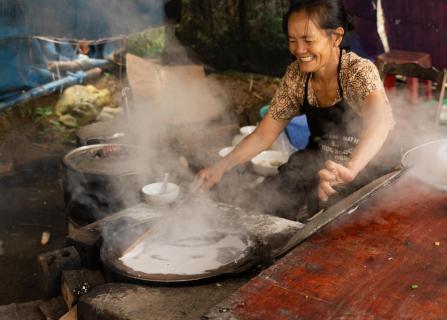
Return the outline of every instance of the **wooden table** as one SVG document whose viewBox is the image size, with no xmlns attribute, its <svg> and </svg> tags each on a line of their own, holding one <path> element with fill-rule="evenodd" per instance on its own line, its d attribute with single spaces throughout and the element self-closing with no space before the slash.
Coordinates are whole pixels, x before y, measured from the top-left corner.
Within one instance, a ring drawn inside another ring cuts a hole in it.
<svg viewBox="0 0 447 320">
<path fill-rule="evenodd" d="M 343 216 L 306 240 L 274 265 L 261 273 L 224 301 L 216 306 L 206 315 L 206 319 L 238 319 L 242 320 L 267 319 L 410 319 L 447 319 L 447 193 L 438 191 L 405 174 L 394 184 L 381 190 L 362 204 L 355 212 Z"/>
</svg>

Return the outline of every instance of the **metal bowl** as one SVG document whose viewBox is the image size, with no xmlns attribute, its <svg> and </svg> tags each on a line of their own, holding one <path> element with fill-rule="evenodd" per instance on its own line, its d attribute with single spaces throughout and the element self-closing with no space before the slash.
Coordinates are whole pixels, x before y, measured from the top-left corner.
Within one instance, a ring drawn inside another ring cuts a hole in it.
<svg viewBox="0 0 447 320">
<path fill-rule="evenodd" d="M 403 166 L 409 169 L 409 173 L 418 179 L 440 190 L 447 191 L 447 139 L 440 139 L 442 140 L 431 141 L 415 147 L 407 151 L 402 157 L 401 162 Z"/>
</svg>

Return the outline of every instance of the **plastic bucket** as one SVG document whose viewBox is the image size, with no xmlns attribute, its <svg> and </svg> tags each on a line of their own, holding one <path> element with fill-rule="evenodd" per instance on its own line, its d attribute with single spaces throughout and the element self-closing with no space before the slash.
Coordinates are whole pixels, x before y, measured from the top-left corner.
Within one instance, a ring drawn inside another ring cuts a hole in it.
<svg viewBox="0 0 447 320">
<path fill-rule="evenodd" d="M 305 115 L 300 115 L 302 116 L 297 116 L 292 118 L 288 125 L 285 129 L 286 134 L 290 142 L 293 146 L 299 150 L 305 149 L 308 143 L 310 135 L 309 127 L 308 126 L 307 119 Z M 266 106 L 261 107 L 259 113 L 259 114 L 262 119 L 268 111 L 269 105 L 264 105 Z"/>
</svg>

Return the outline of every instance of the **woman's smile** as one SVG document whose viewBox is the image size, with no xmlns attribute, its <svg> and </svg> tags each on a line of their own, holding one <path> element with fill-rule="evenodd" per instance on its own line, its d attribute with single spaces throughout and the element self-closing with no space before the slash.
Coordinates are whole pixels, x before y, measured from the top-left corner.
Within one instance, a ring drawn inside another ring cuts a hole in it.
<svg viewBox="0 0 447 320">
<path fill-rule="evenodd" d="M 334 43 L 335 39 L 324 30 L 319 27 L 311 17 L 305 12 L 299 11 L 292 14 L 289 19 L 288 26 L 289 50 L 297 59 L 299 63 L 301 71 L 308 72 L 324 72 L 327 66 L 336 67 L 338 60 L 338 47 L 331 45 Z M 332 71 L 333 67 L 326 71 Z"/>
<path fill-rule="evenodd" d="M 305 56 L 299 56 L 298 58 L 300 62 L 305 62 L 303 63 L 310 62 L 316 57 L 312 55 L 307 55 Z"/>
</svg>

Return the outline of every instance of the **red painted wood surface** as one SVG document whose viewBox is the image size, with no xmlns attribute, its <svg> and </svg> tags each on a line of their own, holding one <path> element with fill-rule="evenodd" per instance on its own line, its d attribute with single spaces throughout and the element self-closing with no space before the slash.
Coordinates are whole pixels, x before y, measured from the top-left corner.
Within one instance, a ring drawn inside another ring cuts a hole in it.
<svg viewBox="0 0 447 320">
<path fill-rule="evenodd" d="M 430 54 L 422 52 L 416 52 L 404 51 L 392 50 L 385 53 L 378 55 L 376 61 L 381 64 L 393 63 L 398 64 L 415 63 L 421 65 L 422 67 L 429 68 L 432 66 L 431 62 L 431 58 Z M 419 79 L 411 77 L 407 79 L 407 84 L 409 96 L 409 100 L 414 104 L 419 104 Z M 384 83 L 384 87 L 389 91 L 394 88 L 396 77 L 397 76 L 388 74 L 389 75 L 385 75 Z M 425 85 L 425 92 L 428 100 L 432 98 L 431 81 L 422 81 Z"/>
<path fill-rule="evenodd" d="M 229 308 L 233 317 L 241 320 L 264 319 L 268 320 L 287 319 L 447 319 L 447 193 L 439 192 L 410 177 L 404 176 L 392 186 L 383 189 L 353 213 L 345 215 L 308 239 L 271 267 L 249 282 L 222 304 Z"/>
</svg>

